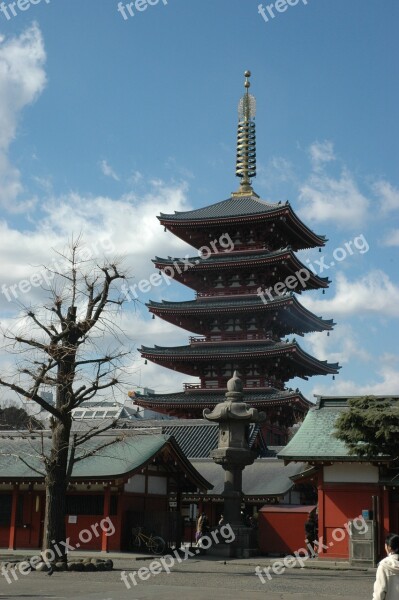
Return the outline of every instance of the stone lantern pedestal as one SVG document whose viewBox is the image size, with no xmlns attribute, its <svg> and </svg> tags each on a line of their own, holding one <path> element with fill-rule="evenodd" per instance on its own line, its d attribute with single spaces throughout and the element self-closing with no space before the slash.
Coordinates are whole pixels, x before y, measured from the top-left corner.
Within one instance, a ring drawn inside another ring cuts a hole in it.
<svg viewBox="0 0 399 600">
<path fill-rule="evenodd" d="M 209 454 L 217 464 L 221 465 L 225 472 L 224 489 L 223 493 L 224 501 L 224 520 L 226 525 L 230 525 L 235 535 L 235 540 L 230 544 L 220 544 L 216 547 L 212 547 L 212 553 L 232 557 L 248 557 L 256 547 L 253 538 L 255 533 L 253 529 L 245 526 L 241 515 L 242 491 L 242 472 L 246 466 L 252 464 L 257 456 L 256 452 L 250 450 L 248 443 L 249 424 L 265 421 L 266 414 L 250 407 L 243 401 L 242 383 L 235 372 L 233 378 L 228 381 L 225 401 L 217 405 L 212 411 L 205 409 L 203 415 L 207 420 L 219 422 L 219 434 L 218 447 Z"/>
</svg>

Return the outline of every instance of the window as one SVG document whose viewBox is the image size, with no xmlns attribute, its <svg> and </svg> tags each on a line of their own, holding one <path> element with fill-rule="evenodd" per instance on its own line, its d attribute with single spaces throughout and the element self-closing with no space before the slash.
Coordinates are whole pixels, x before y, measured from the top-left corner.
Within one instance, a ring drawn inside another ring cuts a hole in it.
<svg viewBox="0 0 399 600">
<path fill-rule="evenodd" d="M 234 319 L 232 318 L 227 320 L 226 325 L 226 331 L 230 332 L 233 331 L 242 331 L 241 325 L 241 321 L 238 317 Z"/>
<path fill-rule="evenodd" d="M 220 332 L 221 330 L 220 328 L 218 319 L 216 319 L 212 321 L 211 326 L 211 332 Z"/>
<path fill-rule="evenodd" d="M 113 411 L 108 411 L 106 412 L 106 416 L 107 418 L 112 417 L 118 416 L 117 415 L 117 411 L 111 410 Z"/>
<path fill-rule="evenodd" d="M 0 494 L 0 525 L 4 525 L 9 526 L 11 521 L 12 501 L 12 494 Z M 19 494 L 17 502 L 17 508 L 16 521 L 17 525 L 23 525 L 23 496 Z"/>
<path fill-rule="evenodd" d="M 232 276 L 228 278 L 229 287 L 240 287 L 240 275 L 238 274 Z"/>
<path fill-rule="evenodd" d="M 103 515 L 104 511 L 104 496 L 102 495 L 86 494 L 88 495 L 68 495 L 66 499 L 66 515 Z M 118 496 L 111 496 L 110 509 L 110 515 L 117 515 L 117 506 Z"/>
</svg>

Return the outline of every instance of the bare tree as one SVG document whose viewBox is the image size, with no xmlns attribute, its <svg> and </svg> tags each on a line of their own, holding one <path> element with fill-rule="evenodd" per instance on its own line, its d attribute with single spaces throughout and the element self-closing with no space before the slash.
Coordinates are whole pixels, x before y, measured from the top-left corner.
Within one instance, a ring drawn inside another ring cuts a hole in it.
<svg viewBox="0 0 399 600">
<path fill-rule="evenodd" d="M 84 445 L 88 440 L 113 426 L 109 423 L 72 435 L 72 411 L 86 401 L 113 391 L 122 383 L 123 367 L 129 352 L 124 350 L 116 324 L 116 315 L 124 302 L 117 288 L 118 281 L 126 278 L 126 274 L 120 271 L 120 261 L 105 261 L 100 265 L 85 257 L 84 249 L 79 239 L 70 243 L 66 252 L 62 253 L 63 267 L 55 270 L 44 266 L 50 286 L 46 291 L 49 302 L 41 304 L 36 308 L 25 308 L 13 327 L 3 332 L 4 350 L 17 354 L 16 370 L 10 377 L 0 378 L 0 385 L 14 391 L 21 397 L 32 401 L 50 413 L 50 447 L 48 453 L 43 443 L 41 453 L 42 469 L 38 469 L 24 458 L 19 457 L 28 466 L 45 477 L 46 491 L 46 505 L 43 549 L 51 549 L 66 538 L 65 522 L 66 494 L 74 463 L 111 444 L 114 440 L 99 445 L 95 450 L 84 450 Z M 46 401 L 41 394 L 42 388 L 54 390 L 55 404 Z M 109 348 L 118 346 L 103 352 L 108 340 Z"/>
</svg>

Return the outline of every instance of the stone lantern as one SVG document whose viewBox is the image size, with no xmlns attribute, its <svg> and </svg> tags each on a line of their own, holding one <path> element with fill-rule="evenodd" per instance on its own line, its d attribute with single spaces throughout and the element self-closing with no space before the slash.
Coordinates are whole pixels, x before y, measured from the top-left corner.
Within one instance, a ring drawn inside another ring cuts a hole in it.
<svg viewBox="0 0 399 600">
<path fill-rule="evenodd" d="M 242 382 L 235 371 L 232 379 L 228 381 L 224 402 L 218 404 L 212 411 L 205 409 L 203 415 L 207 420 L 219 422 L 219 436 L 218 447 L 209 454 L 217 464 L 221 465 L 225 472 L 224 489 L 223 493 L 224 501 L 224 519 L 226 524 L 230 524 L 236 534 L 236 541 L 230 550 L 229 555 L 241 556 L 245 554 L 244 549 L 250 547 L 251 528 L 246 528 L 241 517 L 242 487 L 242 472 L 245 467 L 253 463 L 258 454 L 249 448 L 248 440 L 249 424 L 261 422 L 266 419 L 266 414 L 248 406 L 243 400 L 243 389 Z"/>
</svg>

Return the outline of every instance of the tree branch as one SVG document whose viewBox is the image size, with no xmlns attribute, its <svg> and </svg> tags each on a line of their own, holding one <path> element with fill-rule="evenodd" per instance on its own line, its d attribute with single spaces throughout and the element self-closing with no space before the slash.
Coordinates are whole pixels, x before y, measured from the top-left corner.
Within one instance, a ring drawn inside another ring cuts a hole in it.
<svg viewBox="0 0 399 600">
<path fill-rule="evenodd" d="M 14 391 L 25 398 L 29 398 L 34 401 L 38 404 L 45 410 L 49 412 L 56 418 L 59 420 L 64 420 L 61 412 L 41 398 L 37 393 L 32 394 L 32 393 L 15 384 L 7 382 L 0 378 L 0 384 Z"/>
</svg>

